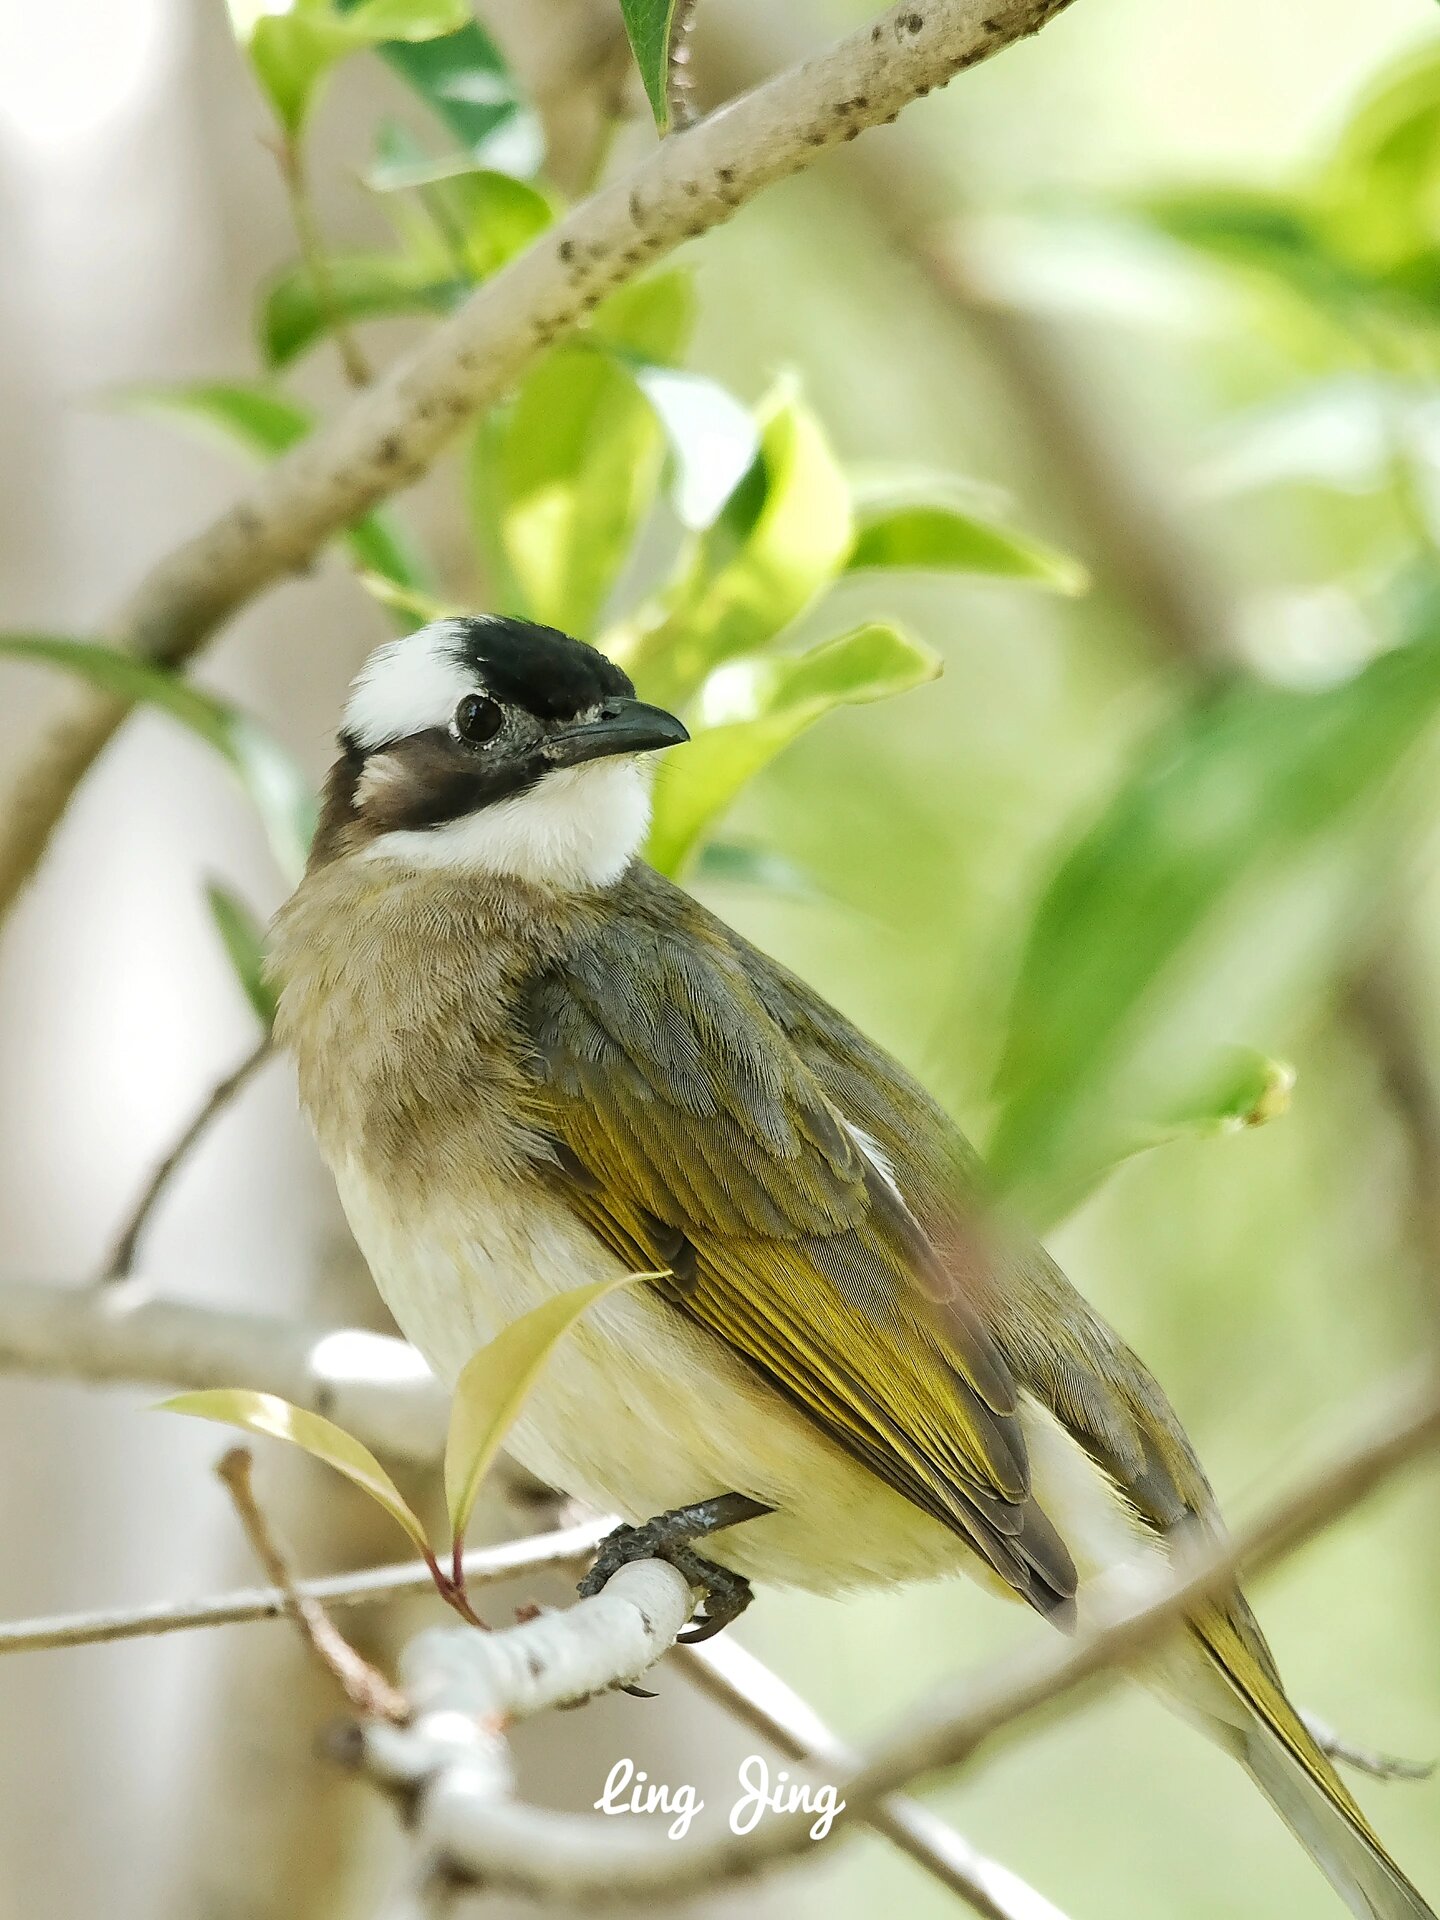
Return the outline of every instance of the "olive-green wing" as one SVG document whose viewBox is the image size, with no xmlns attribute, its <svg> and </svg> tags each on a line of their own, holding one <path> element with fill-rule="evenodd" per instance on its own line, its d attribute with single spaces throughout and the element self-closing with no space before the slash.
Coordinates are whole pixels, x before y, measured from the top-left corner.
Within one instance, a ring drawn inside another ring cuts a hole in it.
<svg viewBox="0 0 1440 1920">
<path fill-rule="evenodd" d="M 1219 1534 L 1220 1522 L 1212 1490 L 1175 1413 L 1155 1379 L 1033 1240 L 1016 1233 L 996 1249 L 998 1268 L 988 1325 L 1018 1384 L 1051 1410 L 1115 1483 L 1139 1516 L 1160 1534 Z M 945 1217 L 958 1209 L 956 1199 L 982 1191 L 984 1171 L 963 1137 L 906 1073 L 798 978 L 725 930 L 760 1000 L 826 1094 L 883 1147 L 905 1192 L 929 1196 L 937 1214 L 926 1223 L 943 1240 Z M 1268 1738 L 1337 1815 L 1385 1886 L 1398 1891 L 1396 1912 L 1425 1916 L 1430 1912 L 1392 1861 L 1286 1693 L 1265 1637 L 1242 1594 L 1236 1588 L 1196 1611 L 1189 1632 L 1264 1732 L 1236 1735 L 1238 1753 L 1304 1838 L 1303 1807 L 1263 1743 Z M 1335 1843 L 1348 1856 L 1355 1851 L 1342 1839 Z"/>
<path fill-rule="evenodd" d="M 628 1262 L 669 1266 L 676 1276 L 664 1289 L 677 1308 L 715 1334 L 874 1473 L 970 1542 L 1016 1592 L 1050 1612 L 1072 1596 L 1076 1577 L 1067 1551 L 1032 1499 L 1013 1376 L 986 1326 L 988 1273 L 978 1240 L 938 1247 L 902 1200 L 881 1154 L 825 1091 L 767 1010 L 723 929 L 662 884 L 625 882 L 574 948 L 529 982 L 520 1014 L 533 1050 L 540 1121 L 556 1144 L 557 1183 L 571 1209 Z"/>
</svg>

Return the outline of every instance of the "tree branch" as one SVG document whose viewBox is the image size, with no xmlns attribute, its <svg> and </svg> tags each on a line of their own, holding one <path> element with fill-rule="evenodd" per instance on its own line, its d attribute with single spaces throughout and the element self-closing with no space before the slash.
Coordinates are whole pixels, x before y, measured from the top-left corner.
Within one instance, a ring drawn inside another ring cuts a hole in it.
<svg viewBox="0 0 1440 1920">
<path fill-rule="evenodd" d="M 445 1395 L 405 1343 L 377 1335 L 296 1327 L 278 1320 L 145 1297 L 135 1282 L 105 1293 L 12 1283 L 0 1284 L 0 1367 L 90 1379 L 203 1386 L 247 1381 L 336 1417 L 384 1451 L 423 1463 L 440 1457 Z M 850 1807 L 994 1920 L 1054 1920 L 1054 1908 L 1007 1871 L 978 1855 L 923 1807 L 889 1797 L 911 1775 L 893 1761 L 891 1776 L 877 1772 L 890 1746 L 858 1763 L 795 1696 L 732 1646 L 681 1655 L 709 1689 L 794 1755 L 803 1752 L 869 1796 Z M 1231 1553 L 1159 1603 L 1170 1610 L 1142 1627 L 1157 1632 L 1243 1560 L 1257 1564 L 1291 1550 L 1440 1436 L 1440 1392 L 1430 1378 L 1385 1395 L 1386 1412 L 1335 1465 L 1311 1476 L 1279 1507 L 1241 1535 Z M 286 1606 L 283 1592 L 262 1589 L 200 1602 L 24 1622 L 0 1629 L 0 1655 L 278 1616 Z M 1048 1646 L 1016 1670 L 1030 1692 L 996 1709 L 988 1692 L 978 1695 L 989 1718 L 979 1725 L 970 1689 L 958 1720 L 944 1723 L 953 1760 L 965 1758 L 982 1739 L 1100 1668 L 1130 1657 L 1126 1617 L 1111 1638 L 1091 1636 L 1069 1648 Z M 567 1563 L 588 1553 L 607 1523 L 597 1522 L 466 1556 L 467 1577 L 481 1583 Z M 430 1586 L 428 1570 L 411 1564 L 307 1583 L 302 1590 L 328 1605 L 362 1604 Z M 589 1875 L 610 1873 L 587 1828 L 583 1846 L 531 1859 L 532 1874 L 561 1876 L 531 1891 L 590 1886 Z M 588 1640 L 581 1692 L 631 1678 L 637 1644 L 627 1622 L 619 1657 L 595 1667 L 599 1648 Z M 509 1853 L 510 1827 L 498 1837 L 497 1871 L 527 1855 Z M 566 1654 L 559 1669 L 565 1692 L 581 1670 Z M 573 1610 L 545 1618 L 560 1635 Z M 555 1818 L 508 1809 L 518 1821 Z M 726 1871 L 749 1871 L 748 1852 Z M 511 1640 L 499 1634 L 483 1637 L 486 1646 Z M 910 1770 L 952 1763 L 942 1756 Z"/>
<path fill-rule="evenodd" d="M 856 1771 L 860 1763 L 855 1751 L 840 1741 L 806 1702 L 730 1634 L 705 1643 L 677 1646 L 670 1657 L 700 1691 L 766 1737 L 787 1757 L 804 1762 L 827 1780 Z M 867 1823 L 987 1920 L 1066 1920 L 1060 1910 L 1011 1870 L 983 1855 L 924 1804 L 896 1793 L 876 1800 Z"/>
<path fill-rule="evenodd" d="M 0 1281 L 0 1370 L 127 1384 L 191 1388 L 244 1386 L 273 1393 L 332 1419 L 390 1458 L 430 1465 L 442 1456 L 449 1398 L 415 1350 L 399 1339 L 353 1328 L 314 1328 L 279 1319 L 151 1296 L 139 1280 L 107 1289 L 65 1287 Z"/>
<path fill-rule="evenodd" d="M 816 1843 L 811 1810 L 771 1814 L 747 1834 L 688 1839 L 684 1846 L 641 1832 L 618 1832 L 602 1820 L 517 1805 L 509 1797 L 509 1777 L 497 1725 L 640 1674 L 637 1656 L 668 1644 L 679 1627 L 682 1582 L 674 1575 L 663 1616 L 645 1617 L 651 1593 L 638 1605 L 639 1582 L 654 1582 L 657 1562 L 624 1569 L 597 1599 L 535 1624 L 547 1631 L 537 1669 L 530 1627 L 484 1637 L 437 1629 L 413 1644 L 406 1679 L 416 1718 L 404 1729 L 376 1723 L 363 1733 L 363 1757 L 372 1778 L 403 1795 L 428 1875 L 510 1889 L 541 1899 L 601 1903 L 696 1894 L 809 1852 Z M 1136 1662 L 1246 1565 L 1258 1568 L 1292 1552 L 1440 1438 L 1440 1380 L 1429 1373 L 1394 1383 L 1347 1452 L 1305 1476 L 1255 1521 L 1188 1571 L 1151 1584 L 1148 1599 L 1098 1617 L 1073 1640 L 1038 1638 L 920 1711 L 833 1781 L 846 1813 L 829 1834 L 873 1817 L 884 1799 L 915 1779 L 963 1763 L 992 1740 L 1101 1675 Z M 631 1575 L 638 1593 L 625 1599 L 653 1631 L 642 1637 L 634 1620 L 585 1617 L 582 1652 L 567 1645 L 572 1621 L 607 1602 Z"/>
<path fill-rule="evenodd" d="M 0 1625 L 0 1655 L 43 1651 L 281 1618 L 286 1612 L 286 1594 L 277 1587 L 240 1590 L 210 1599 L 49 1617 Z M 472 1550 L 463 1557 L 467 1586 L 475 1587 L 586 1563 L 614 1521 L 607 1518 L 586 1521 L 551 1532 Z M 298 1593 L 330 1609 L 378 1604 L 394 1598 L 432 1593 L 433 1577 L 423 1562 L 411 1561 L 296 1583 Z"/>
<path fill-rule="evenodd" d="M 239 606 L 279 578 L 308 564 L 334 534 L 421 473 L 467 417 L 499 398 L 554 339 L 576 328 L 600 300 L 685 241 L 721 223 L 771 183 L 802 170 L 829 148 L 894 117 L 909 103 L 1046 24 L 1070 0 L 902 0 L 880 18 L 667 140 L 626 176 L 581 203 L 564 221 L 500 271 L 336 418 L 276 463 L 238 503 L 153 568 L 114 623 L 127 644 L 148 658 L 174 666 L 187 661 Z M 0 916 L 6 913 L 41 857 L 72 793 L 127 712 L 125 703 L 91 691 L 76 691 L 68 713 L 21 776 L 0 815 Z"/>
</svg>

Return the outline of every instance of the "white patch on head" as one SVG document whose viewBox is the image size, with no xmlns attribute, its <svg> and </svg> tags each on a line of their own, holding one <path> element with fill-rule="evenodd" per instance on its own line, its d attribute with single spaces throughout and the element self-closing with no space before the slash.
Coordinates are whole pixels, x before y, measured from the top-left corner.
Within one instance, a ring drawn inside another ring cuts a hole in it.
<svg viewBox="0 0 1440 1920">
<path fill-rule="evenodd" d="M 367 751 L 421 732 L 448 726 L 462 697 L 478 690 L 474 671 L 466 668 L 457 657 L 456 642 L 464 637 L 464 625 L 457 621 L 439 621 L 408 635 L 381 645 L 372 652 L 353 683 L 344 718 L 344 731 Z"/>
<path fill-rule="evenodd" d="M 531 788 L 442 826 L 383 834 L 367 849 L 367 858 L 391 858 L 409 866 L 506 876 L 570 893 L 605 887 L 617 881 L 645 840 L 650 820 L 650 769 L 634 757 L 617 757 L 548 772 Z"/>
</svg>

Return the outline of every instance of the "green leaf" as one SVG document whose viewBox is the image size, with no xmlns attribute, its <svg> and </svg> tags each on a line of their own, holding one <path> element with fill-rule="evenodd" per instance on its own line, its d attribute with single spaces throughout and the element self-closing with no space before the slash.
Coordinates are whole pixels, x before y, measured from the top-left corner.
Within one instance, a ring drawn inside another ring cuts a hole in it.
<svg viewBox="0 0 1440 1920">
<path fill-rule="evenodd" d="M 270 368 L 281 369 L 325 336 L 335 321 L 350 322 L 418 313 L 439 314 L 449 310 L 468 290 L 472 282 L 455 274 L 438 274 L 432 264 L 397 254 L 330 255 L 324 264 L 322 286 L 309 264 L 297 263 L 279 272 L 262 292 L 258 316 L 258 331 L 262 355 Z"/>
<path fill-rule="evenodd" d="M 697 533 L 709 527 L 759 454 L 759 434 L 752 414 L 718 382 L 686 370 L 664 366 L 615 349 L 614 353 L 652 409 L 669 445 L 672 502 L 680 524 Z"/>
<path fill-rule="evenodd" d="M 530 1392 L 555 1347 L 594 1304 L 621 1287 L 664 1277 L 658 1273 L 625 1274 L 558 1294 L 511 1323 L 470 1359 L 460 1375 L 454 1392 L 444 1466 L 447 1503 L 453 1540 L 462 1541 L 483 1481 Z"/>
<path fill-rule="evenodd" d="M 496 45 L 473 19 L 459 31 L 417 44 L 395 43 L 378 49 L 383 59 L 430 108 L 474 164 L 527 180 L 537 172 L 543 158 L 544 142 L 540 121 L 523 96 Z"/>
<path fill-rule="evenodd" d="M 654 700 L 673 706 L 684 704 L 712 668 L 729 658 L 764 646 L 796 618 L 842 572 L 854 539 L 849 487 L 817 419 L 788 385 L 782 385 L 759 409 L 760 455 L 731 495 L 718 519 L 699 541 L 683 575 L 658 606 L 606 640 L 609 647 Z"/>
<path fill-rule="evenodd" d="M 1138 1150 L 1185 1137 L 1221 1136 L 1257 1128 L 1283 1116 L 1288 1111 L 1297 1075 L 1290 1064 L 1246 1048 L 1222 1049 L 1215 1061 L 1212 1080 L 1186 1108 L 1160 1123 L 1147 1139 L 1138 1142 Z"/>
<path fill-rule="evenodd" d="M 281 125 L 293 140 L 301 131 L 333 66 L 347 55 L 390 42 L 424 41 L 452 35 L 470 18 L 464 0 L 362 0 L 342 10 L 320 0 L 230 0 L 232 26 Z"/>
<path fill-rule="evenodd" d="M 386 195 L 415 190 L 432 226 L 424 230 L 392 212 L 392 218 L 404 226 L 413 257 L 438 279 L 447 270 L 477 280 L 488 276 L 526 247 L 555 220 L 557 203 L 543 189 L 510 173 L 481 165 L 467 149 L 434 156 L 396 122 L 382 123 L 374 160 L 365 178 L 372 190 Z"/>
<path fill-rule="evenodd" d="M 768 849 L 748 844 L 710 840 L 702 847 L 694 863 L 693 877 L 696 882 L 743 886 L 796 900 L 815 902 L 827 897 L 812 875 L 787 857 Z"/>
<path fill-rule="evenodd" d="M 366 572 L 357 575 L 358 582 L 372 598 L 401 617 L 400 622 L 407 632 L 440 620 L 462 616 L 466 610 L 460 605 L 399 584 L 384 575 Z"/>
<path fill-rule="evenodd" d="M 682 356 L 690 343 L 697 319 L 697 303 L 693 273 L 684 267 L 653 274 L 616 290 L 593 312 L 590 333 L 608 346 L 650 362 L 673 366 Z"/>
<path fill-rule="evenodd" d="M 296 7 L 286 12 L 260 12 L 242 41 L 257 79 L 278 121 L 292 139 L 299 135 L 333 65 L 358 46 L 339 19 L 319 8 Z"/>
<path fill-rule="evenodd" d="M 433 1554 L 423 1526 L 385 1470 L 365 1446 L 330 1420 L 267 1393 L 238 1389 L 216 1389 L 179 1394 L 161 1403 L 157 1409 L 212 1421 L 248 1432 L 291 1442 L 330 1466 L 367 1494 L 395 1520 L 428 1561 Z"/>
<path fill-rule="evenodd" d="M 473 283 L 486 279 L 522 251 L 554 222 L 555 208 L 548 197 L 531 184 L 491 169 L 470 167 L 435 176 L 423 191 L 425 204 L 445 234 L 454 257 Z"/>
<path fill-rule="evenodd" d="M 1373 277 L 1338 244 L 1321 207 L 1300 195 L 1239 188 L 1215 187 L 1149 195 L 1134 206 L 1148 223 L 1175 241 L 1221 265 L 1251 277 L 1259 276 L 1350 325 L 1375 303 L 1379 290 Z"/>
<path fill-rule="evenodd" d="M 212 917 L 238 982 L 257 1017 L 267 1031 L 273 1028 L 277 1010 L 277 997 L 268 980 L 265 969 L 266 945 L 265 929 L 260 920 L 240 897 L 222 885 L 212 882 L 207 885 L 207 899 Z"/>
<path fill-rule="evenodd" d="M 388 42 L 416 43 L 433 41 L 460 32 L 472 18 L 467 0 L 359 0 L 343 10 L 346 24 L 370 46 Z"/>
<path fill-rule="evenodd" d="M 1019 971 L 997 1082 L 999 1113 L 988 1157 L 996 1178 L 1036 1217 L 1051 1218 L 1142 1135 L 1153 1117 L 1194 1111 L 1215 1079 L 1217 1059 L 1239 1032 L 1281 1042 L 1308 994 L 1318 991 L 1338 940 L 1364 916 L 1355 896 L 1362 881 L 1379 875 L 1366 829 L 1389 779 L 1431 727 L 1440 706 L 1440 611 L 1431 603 L 1413 629 L 1416 637 L 1338 686 L 1305 693 L 1246 683 L 1189 707 L 1155 735 L 1099 819 L 1066 854 L 1039 901 Z"/>
<path fill-rule="evenodd" d="M 698 721 L 689 744 L 666 757 L 657 777 L 654 814 L 646 857 L 663 872 L 676 874 L 711 824 L 727 809 L 746 782 L 810 726 L 840 705 L 869 703 L 898 694 L 939 676 L 940 658 L 890 625 L 872 622 L 799 655 L 755 657 L 730 662 L 710 676 L 701 692 Z"/>
<path fill-rule="evenodd" d="M 847 568 L 938 569 L 1025 580 L 1068 595 L 1083 592 L 1089 584 L 1087 572 L 1077 560 L 1040 541 L 941 502 L 916 502 L 863 509 Z"/>
<path fill-rule="evenodd" d="M 1050 1193 L 1051 1209 L 1040 1213 L 1033 1204 L 1028 1211 L 1029 1224 L 1039 1233 L 1049 1232 L 1066 1214 L 1075 1212 L 1119 1166 L 1140 1154 L 1171 1143 L 1221 1137 L 1257 1128 L 1286 1114 L 1296 1079 L 1293 1067 L 1247 1048 L 1218 1049 L 1209 1084 L 1199 1088 L 1186 1109 L 1137 1129 L 1129 1140 L 1118 1142 L 1110 1165 L 1091 1167 L 1088 1179 L 1077 1179 L 1066 1191 Z"/>
<path fill-rule="evenodd" d="M 663 134 L 669 125 L 667 85 L 674 29 L 680 9 L 679 0 L 620 0 L 620 7 L 626 30 L 658 128 Z"/>
<path fill-rule="evenodd" d="M 1440 50 L 1432 43 L 1408 52 L 1363 93 L 1319 179 L 1319 193 L 1333 231 L 1341 235 L 1348 250 L 1378 270 L 1390 270 L 1432 249 L 1440 238 Z"/>
<path fill-rule="evenodd" d="M 477 537 L 505 588 L 504 599 L 531 618 L 578 634 L 592 631 L 656 496 L 664 454 L 663 437 L 653 410 L 627 369 L 583 339 L 558 345 L 527 376 L 511 403 L 488 418 L 477 432 L 471 475 L 471 499 Z M 609 344 L 660 361 L 681 350 L 692 318 L 688 285 L 667 274 L 633 288 L 597 311 L 596 332 Z"/>
<path fill-rule="evenodd" d="M 317 817 L 309 783 L 280 745 L 249 716 L 171 671 L 106 645 L 47 636 L 0 635 L 0 655 L 58 667 L 127 702 L 150 704 L 183 724 L 227 760 L 257 809 L 280 868 L 294 882 L 301 874 Z"/>
<path fill-rule="evenodd" d="M 114 396 L 114 403 L 141 414 L 171 421 L 217 444 L 266 460 L 276 457 L 305 437 L 314 425 L 314 416 L 299 404 L 269 388 L 245 383 L 195 382 L 172 386 L 127 388 Z M 359 565 L 404 587 L 423 591 L 427 584 L 425 569 L 411 550 L 396 521 L 378 510 L 357 520 L 343 536 Z"/>
<path fill-rule="evenodd" d="M 176 421 L 213 443 L 265 457 L 276 456 L 305 436 L 315 421 L 304 407 L 268 387 L 240 383 L 193 382 L 167 386 L 139 386 L 127 388 L 112 396 L 113 403 L 129 411 Z"/>
<path fill-rule="evenodd" d="M 474 498 L 479 506 L 479 529 L 493 552 L 498 546 L 515 605 L 533 619 L 577 634 L 592 631 L 655 498 L 663 456 L 663 441 L 651 410 L 623 370 L 579 342 L 553 349 L 526 379 L 511 406 L 477 437 Z"/>
</svg>

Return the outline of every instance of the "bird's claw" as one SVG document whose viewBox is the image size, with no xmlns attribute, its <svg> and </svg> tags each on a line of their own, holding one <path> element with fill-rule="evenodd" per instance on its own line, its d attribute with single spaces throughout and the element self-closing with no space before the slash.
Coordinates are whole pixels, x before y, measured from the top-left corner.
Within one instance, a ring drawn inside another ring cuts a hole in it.
<svg viewBox="0 0 1440 1920">
<path fill-rule="evenodd" d="M 714 1636 L 743 1612 L 754 1596 L 748 1579 L 702 1556 L 694 1549 L 693 1540 L 748 1518 L 756 1517 L 772 1510 L 744 1495 L 733 1494 L 662 1513 L 639 1525 L 621 1525 L 603 1540 L 590 1568 L 577 1585 L 582 1598 L 597 1594 L 622 1566 L 647 1558 L 665 1559 L 704 1595 L 703 1609 L 692 1626 L 678 1636 L 679 1643 L 696 1644 Z"/>
</svg>

